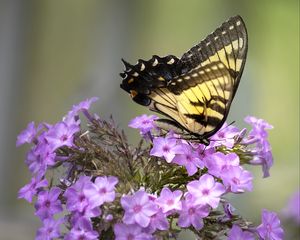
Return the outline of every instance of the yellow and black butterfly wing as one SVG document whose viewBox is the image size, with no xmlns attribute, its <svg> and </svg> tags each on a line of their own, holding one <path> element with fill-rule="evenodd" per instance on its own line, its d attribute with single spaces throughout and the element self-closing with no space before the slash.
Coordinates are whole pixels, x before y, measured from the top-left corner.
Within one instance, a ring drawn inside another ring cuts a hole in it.
<svg viewBox="0 0 300 240">
<path fill-rule="evenodd" d="M 161 113 L 170 118 L 169 120 L 159 120 L 158 123 L 183 129 L 187 133 L 197 136 L 200 139 L 207 139 L 220 129 L 226 119 L 244 67 L 247 51 L 247 35 L 245 26 L 241 17 L 237 16 L 230 19 L 196 46 L 183 55 L 181 59 L 171 55 L 164 57 L 154 56 L 148 61 L 140 60 L 135 66 L 123 61 L 125 65 L 125 70 L 121 75 L 123 79 L 121 87 L 130 94 L 133 100 L 142 105 L 147 106 L 152 110 Z"/>
<path fill-rule="evenodd" d="M 204 66 L 212 62 L 220 61 L 228 68 L 235 80 L 234 93 L 236 92 L 244 67 L 246 59 L 248 46 L 248 37 L 246 28 L 245 24 L 243 20 L 240 16 L 234 16 L 224 23 L 218 28 L 198 44 L 185 53 L 184 53 L 179 62 L 184 72 L 185 71 L 189 71 L 199 65 Z"/>
<path fill-rule="evenodd" d="M 223 63 L 219 62 L 213 62 L 197 69 L 195 69 L 174 79 L 165 87 L 153 90 L 149 96 L 152 100 L 149 106 L 151 110 L 164 114 L 177 122 L 177 124 L 164 120 L 160 120 L 160 122 L 178 127 L 178 124 L 188 132 L 201 139 L 205 139 L 213 135 L 222 125 L 227 116 L 233 96 L 234 79 Z"/>
</svg>

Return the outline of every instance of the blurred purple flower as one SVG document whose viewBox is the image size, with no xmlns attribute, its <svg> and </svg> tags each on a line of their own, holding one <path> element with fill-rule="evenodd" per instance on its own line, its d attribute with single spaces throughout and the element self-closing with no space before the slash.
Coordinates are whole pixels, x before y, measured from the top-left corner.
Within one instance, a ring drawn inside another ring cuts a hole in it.
<svg viewBox="0 0 300 240">
<path fill-rule="evenodd" d="M 42 188 L 48 186 L 48 182 L 47 180 L 42 178 L 43 177 L 41 174 L 37 174 L 39 175 L 33 177 L 31 180 L 31 182 L 26 185 L 19 190 L 18 194 L 18 198 L 23 198 L 29 202 L 33 201 L 32 200 L 32 197 L 37 194 L 37 191 Z"/>
<path fill-rule="evenodd" d="M 83 217 L 81 218 L 80 218 L 72 228 L 68 234 L 67 233 L 64 239 L 67 240 L 97 240 L 99 236 L 98 232 L 93 230 L 92 224 L 91 221 Z"/>
<path fill-rule="evenodd" d="M 42 220 L 52 217 L 55 214 L 63 211 L 62 205 L 59 199 L 58 198 L 62 190 L 57 187 L 55 187 L 48 191 L 42 191 L 38 193 L 38 195 L 37 200 L 35 204 L 36 212 L 35 214 L 40 217 L 41 221 Z"/>
<path fill-rule="evenodd" d="M 84 187 L 84 193 L 89 199 L 93 207 L 96 207 L 101 205 L 105 202 L 112 202 L 115 198 L 115 186 L 118 182 L 118 178 L 111 176 L 107 177 L 105 176 L 103 177 L 97 177 L 94 184 L 89 184 Z"/>
<path fill-rule="evenodd" d="M 172 213 L 172 210 L 181 210 L 182 206 L 181 201 L 182 191 L 178 190 L 177 190 L 173 192 L 168 188 L 166 187 L 164 187 L 161 192 L 159 197 L 155 200 L 155 203 L 161 208 L 163 213 Z"/>
<path fill-rule="evenodd" d="M 253 129 L 249 132 L 249 136 L 248 139 L 246 139 L 244 143 L 246 143 L 250 141 L 257 144 L 253 152 L 254 157 L 253 158 L 253 159 L 250 163 L 254 165 L 262 165 L 263 171 L 263 177 L 267 177 L 271 174 L 269 174 L 269 169 L 272 167 L 273 163 L 273 158 L 270 145 L 267 138 L 268 138 L 268 133 L 265 129 L 271 129 L 274 127 L 265 121 L 266 120 L 256 118 L 251 116 L 247 116 L 244 120 L 248 123 L 252 125 Z"/>
<path fill-rule="evenodd" d="M 181 144 L 178 144 L 178 139 L 177 139 L 171 134 L 165 137 L 160 137 L 154 138 L 153 143 L 153 147 L 150 152 L 150 155 L 160 157 L 164 157 L 167 162 L 170 163 L 174 158 L 176 154 L 180 154 L 182 152 L 182 148 Z"/>
<path fill-rule="evenodd" d="M 77 126 L 79 125 L 71 124 L 73 125 L 68 125 L 64 122 L 58 122 L 51 128 L 49 130 L 46 136 L 46 139 L 51 146 L 55 149 L 64 146 L 72 147 L 73 145 L 74 134 L 80 130 L 81 129 Z"/>
<path fill-rule="evenodd" d="M 212 208 L 216 208 L 218 206 L 220 199 L 221 195 L 225 192 L 225 187 L 220 183 L 216 182 L 212 175 L 206 174 L 205 174 L 201 176 L 199 180 L 195 180 L 187 184 L 187 188 L 189 193 L 195 198 L 195 204 L 199 204 L 203 205 L 207 204 L 211 206 Z"/>
<path fill-rule="evenodd" d="M 225 215 L 223 219 L 223 220 L 227 221 L 231 219 L 232 219 L 233 215 L 233 213 L 235 210 L 235 209 L 229 202 L 225 201 L 222 202 L 223 208 Z"/>
<path fill-rule="evenodd" d="M 127 225 L 122 223 L 118 223 L 114 225 L 115 240 L 152 240 L 153 238 L 152 236 L 142 231 L 144 230 L 138 225 L 133 224 L 129 225 Z"/>
<path fill-rule="evenodd" d="M 223 172 L 229 168 L 230 167 L 235 166 L 239 166 L 239 157 L 234 153 L 225 154 L 221 152 L 217 152 L 215 153 L 210 155 L 206 160 L 206 167 L 208 168 L 208 172 L 213 175 L 217 177 L 221 177 Z"/>
<path fill-rule="evenodd" d="M 155 128 L 155 126 L 154 121 L 159 118 L 158 117 L 154 115 L 148 115 L 145 114 L 138 116 L 133 119 L 129 122 L 128 126 L 132 128 L 136 128 L 140 130 L 140 134 L 143 135 L 147 134 L 149 132 L 153 129 Z"/>
<path fill-rule="evenodd" d="M 92 97 L 90 98 L 85 100 L 75 105 L 74 104 L 71 111 L 77 114 L 78 114 L 79 111 L 84 110 L 89 110 L 90 107 L 92 103 L 96 102 L 100 98 L 96 97 Z"/>
<path fill-rule="evenodd" d="M 38 129 L 35 128 L 34 123 L 35 122 L 30 122 L 27 126 L 17 137 L 17 139 L 16 146 L 20 146 L 26 143 L 32 143 L 34 140 L 37 134 Z"/>
<path fill-rule="evenodd" d="M 288 201 L 287 205 L 283 210 L 283 214 L 286 218 L 291 219 L 293 219 L 297 225 L 300 225 L 300 190 L 299 190 L 294 193 L 293 194 Z"/>
<path fill-rule="evenodd" d="M 61 236 L 60 231 L 60 227 L 64 221 L 63 219 L 56 220 L 51 218 L 48 218 L 43 220 L 43 226 L 40 228 L 38 230 L 36 234 L 36 240 L 48 240 L 57 239 Z"/>
<path fill-rule="evenodd" d="M 182 144 L 181 147 L 182 152 L 175 155 L 175 156 L 172 161 L 173 162 L 183 166 L 185 166 L 189 176 L 194 175 L 198 170 L 199 167 L 200 169 L 204 168 L 204 164 L 202 160 L 201 161 L 198 155 L 192 147 L 188 144 Z"/>
<path fill-rule="evenodd" d="M 161 209 L 159 209 L 158 212 L 151 216 L 150 224 L 149 225 L 145 230 L 145 232 L 150 233 L 152 233 L 156 231 L 157 230 L 168 230 L 169 228 L 169 222 L 168 222 L 166 214 L 163 213 Z"/>
<path fill-rule="evenodd" d="M 255 240 L 254 236 L 251 232 L 245 231 L 243 232 L 241 228 L 237 225 L 233 225 L 233 226 L 230 231 L 228 236 L 228 240 Z"/>
<path fill-rule="evenodd" d="M 250 136 L 254 136 L 259 138 L 264 139 L 268 137 L 268 133 L 267 133 L 266 129 L 273 129 L 273 126 L 269 124 L 269 123 L 262 119 L 259 119 L 255 117 L 251 116 L 248 116 L 244 118 L 244 120 L 245 122 L 251 124 L 253 128 L 249 133 Z"/>
<path fill-rule="evenodd" d="M 121 198 L 121 204 L 125 212 L 123 219 L 124 223 L 129 224 L 133 224 L 137 223 L 138 224 L 142 227 L 144 228 L 148 226 L 149 226 L 151 218 L 155 213 L 157 213 L 158 209 L 157 205 L 151 200 L 150 200 L 148 195 L 145 191 L 141 189 L 133 194 L 134 195 L 126 195 Z"/>
<path fill-rule="evenodd" d="M 263 208 L 262 215 L 262 224 L 257 227 L 257 231 L 262 239 L 265 240 L 280 240 L 284 239 L 284 232 L 281 226 L 280 220 L 275 212 L 270 212 L 264 209 Z"/>
<path fill-rule="evenodd" d="M 240 130 L 236 127 L 232 125 L 228 125 L 227 123 L 224 123 L 221 129 L 215 134 L 210 138 L 211 145 L 214 146 L 214 147 L 223 145 L 229 148 L 231 148 L 233 147 L 235 142 L 235 138 L 240 132 Z"/>
<path fill-rule="evenodd" d="M 231 192 L 238 193 L 244 192 L 245 190 L 250 191 L 252 191 L 253 187 L 252 182 L 253 178 L 252 173 L 246 170 L 239 166 L 232 166 L 222 172 L 222 176 L 221 177 L 225 186 L 229 188 Z"/>
<path fill-rule="evenodd" d="M 179 213 L 178 224 L 181 227 L 189 227 L 191 224 L 196 230 L 200 230 L 203 226 L 203 221 L 202 219 L 208 216 L 210 211 L 210 207 L 208 205 L 196 204 L 195 199 L 191 196 L 186 198 L 186 200 L 182 201 L 182 209 Z"/>
</svg>

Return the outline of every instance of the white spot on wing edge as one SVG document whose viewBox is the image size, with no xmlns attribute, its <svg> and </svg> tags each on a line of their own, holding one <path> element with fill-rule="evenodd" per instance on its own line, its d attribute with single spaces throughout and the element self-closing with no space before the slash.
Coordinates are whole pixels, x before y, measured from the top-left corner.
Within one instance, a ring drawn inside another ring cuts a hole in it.
<svg viewBox="0 0 300 240">
<path fill-rule="evenodd" d="M 169 63 L 169 65 L 174 63 L 175 62 L 174 58 L 171 58 L 167 63 L 168 65 Z"/>
<path fill-rule="evenodd" d="M 152 62 L 152 66 L 156 66 L 158 63 L 158 61 L 155 57 L 153 64 Z"/>
</svg>

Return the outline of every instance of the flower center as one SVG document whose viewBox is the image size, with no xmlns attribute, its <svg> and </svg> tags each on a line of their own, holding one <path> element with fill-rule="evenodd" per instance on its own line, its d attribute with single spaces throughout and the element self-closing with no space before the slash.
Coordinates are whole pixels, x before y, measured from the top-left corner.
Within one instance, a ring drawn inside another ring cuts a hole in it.
<svg viewBox="0 0 300 240">
<path fill-rule="evenodd" d="M 105 194 L 107 192 L 106 188 L 102 188 L 98 191 L 102 194 Z"/>
<path fill-rule="evenodd" d="M 192 159 L 191 155 L 186 155 L 186 159 L 189 163 L 190 161 L 191 163 Z"/>
<path fill-rule="evenodd" d="M 78 239 L 79 240 L 85 240 L 86 238 L 84 234 L 81 234 Z"/>
<path fill-rule="evenodd" d="M 174 200 L 172 199 L 168 199 L 167 201 L 167 205 L 169 205 L 169 206 L 174 204 Z"/>
<path fill-rule="evenodd" d="M 51 204 L 49 200 L 46 200 L 45 205 L 46 208 L 49 208 Z"/>
<path fill-rule="evenodd" d="M 60 141 L 64 141 L 63 142 L 67 140 L 68 138 L 69 137 L 65 134 L 63 135 L 62 135 L 60 139 L 62 140 Z"/>
<path fill-rule="evenodd" d="M 165 145 L 163 147 L 163 151 L 165 152 L 169 152 L 170 150 L 169 146 Z"/>
<path fill-rule="evenodd" d="M 144 120 L 143 119 L 142 124 L 146 125 L 150 123 L 150 121 L 148 120 Z"/>
<path fill-rule="evenodd" d="M 127 235 L 127 240 L 134 240 L 134 235 L 130 233 L 130 234 Z"/>
<path fill-rule="evenodd" d="M 225 133 L 223 132 L 219 132 L 218 136 L 219 134 L 219 138 L 224 138 L 225 137 Z"/>
<path fill-rule="evenodd" d="M 135 213 L 139 213 L 141 211 L 142 207 L 141 205 L 135 205 L 133 208 L 133 209 Z"/>
<path fill-rule="evenodd" d="M 82 202 L 85 200 L 85 197 L 82 193 L 79 197 L 79 201 Z"/>
<path fill-rule="evenodd" d="M 195 213 L 195 209 L 196 208 L 192 207 L 188 210 L 189 215 L 193 215 Z"/>
<path fill-rule="evenodd" d="M 266 227 L 267 230 L 270 234 L 272 231 L 272 226 L 268 223 L 267 222 Z"/>
<path fill-rule="evenodd" d="M 209 189 L 203 189 L 202 192 L 202 194 L 206 196 L 209 195 L 210 192 Z"/>
<path fill-rule="evenodd" d="M 240 180 L 238 178 L 234 177 L 232 180 L 234 183 L 238 185 L 239 183 L 240 185 Z"/>
</svg>

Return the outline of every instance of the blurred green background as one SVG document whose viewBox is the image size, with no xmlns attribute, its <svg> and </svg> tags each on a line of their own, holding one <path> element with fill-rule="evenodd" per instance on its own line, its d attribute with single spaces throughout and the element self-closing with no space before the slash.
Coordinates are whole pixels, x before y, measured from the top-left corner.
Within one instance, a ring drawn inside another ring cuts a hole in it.
<svg viewBox="0 0 300 240">
<path fill-rule="evenodd" d="M 119 86 L 121 80 L 118 74 L 122 71 L 121 57 L 134 64 L 140 58 L 149 59 L 153 54 L 162 55 L 173 54 L 179 56 L 202 39 L 229 17 L 239 13 L 244 19 L 248 28 L 249 40 L 249 53 L 244 73 L 229 116 L 229 121 L 235 120 L 237 126 L 244 127 L 243 118 L 249 114 L 265 119 L 275 127 L 269 134 L 275 161 L 270 178 L 262 179 L 261 168 L 251 168 L 255 174 L 254 192 L 234 196 L 232 201 L 241 214 L 259 224 L 261 208 L 265 208 L 278 212 L 285 206 L 288 196 L 299 187 L 299 4 L 298 0 L 248 1 L 208 1 L 192 0 L 188 1 L 166 0 L 139 1 L 45 0 L 36 1 L 8 0 L 0 0 L 0 197 L 0 239 L 33 239 L 40 222 L 34 216 L 34 208 L 22 200 L 17 200 L 17 190 L 29 181 L 30 176 L 24 164 L 25 148 L 15 150 L 15 140 L 18 133 L 32 120 L 36 122 L 45 121 L 52 123 L 60 119 L 70 108 L 75 103 L 92 96 L 99 96 L 100 100 L 92 109 L 104 118 L 112 114 L 121 127 L 125 129 L 133 143 L 138 139 L 138 132 L 127 127 L 128 121 L 138 114 L 149 112 L 146 108 L 134 104 L 127 95 Z"/>
</svg>

